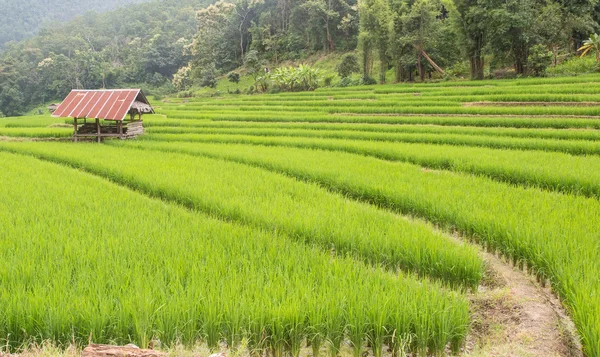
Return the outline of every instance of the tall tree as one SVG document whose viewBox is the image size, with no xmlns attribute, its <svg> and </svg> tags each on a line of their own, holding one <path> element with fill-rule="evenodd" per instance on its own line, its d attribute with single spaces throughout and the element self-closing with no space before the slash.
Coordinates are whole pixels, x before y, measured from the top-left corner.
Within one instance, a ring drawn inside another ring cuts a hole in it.
<svg viewBox="0 0 600 357">
<path fill-rule="evenodd" d="M 360 35 L 360 39 L 361 50 L 363 54 L 363 76 L 365 79 L 370 77 L 371 50 L 376 49 L 380 65 L 379 79 L 380 83 L 385 83 L 388 66 L 388 54 L 390 30 L 392 25 L 392 16 L 389 4 L 386 0 L 366 0 L 359 3 L 359 12 L 361 20 Z"/>
<path fill-rule="evenodd" d="M 488 10 L 484 7 L 479 5 L 479 0 L 454 0 L 455 6 L 454 19 L 457 32 L 460 36 L 459 40 L 462 46 L 465 51 L 470 63 L 471 78 L 479 80 L 484 78 L 484 48 L 487 42 L 488 21 Z"/>
</svg>

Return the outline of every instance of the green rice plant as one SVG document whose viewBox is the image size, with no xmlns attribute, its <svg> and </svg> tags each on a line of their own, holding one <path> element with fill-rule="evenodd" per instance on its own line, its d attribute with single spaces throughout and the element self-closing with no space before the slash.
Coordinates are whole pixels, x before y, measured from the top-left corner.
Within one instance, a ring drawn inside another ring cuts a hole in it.
<svg viewBox="0 0 600 357">
<path fill-rule="evenodd" d="M 382 100 L 364 99 L 336 100 L 324 98 L 319 100 L 303 101 L 294 101 L 284 102 L 286 107 L 301 107 L 304 109 L 316 107 L 329 107 L 336 108 L 355 107 L 359 102 L 362 107 L 395 107 L 404 106 L 419 107 L 423 106 L 452 107 L 458 107 L 462 104 L 457 100 L 448 100 L 443 98 L 428 98 L 428 100 L 414 100 L 411 96 L 411 100 Z M 276 99 L 267 101 L 265 100 L 251 102 L 247 101 L 222 101 L 217 103 L 211 102 L 204 105 L 189 105 L 174 107 L 164 107 L 161 109 L 174 109 L 184 111 L 200 111 L 206 108 L 217 107 L 237 107 L 246 109 L 251 108 L 263 107 L 267 108 L 273 106 L 278 107 L 282 106 L 282 102 Z"/>
<path fill-rule="evenodd" d="M 4 170 L 0 170 L 0 228 L 0 278 L 2 282 L 0 328 L 4 346 L 14 347 L 26 342 L 51 340 L 58 344 L 74 342 L 83 346 L 89 342 L 147 345 L 150 339 L 160 339 L 166 346 L 179 342 L 189 345 L 204 342 L 213 347 L 220 342 L 231 343 L 235 340 L 260 341 L 250 346 L 296 354 L 299 342 L 324 321 L 314 317 L 325 311 L 327 324 L 319 328 L 324 339 L 339 338 L 347 323 L 378 324 L 368 318 L 377 312 L 406 322 L 405 328 L 412 332 L 422 329 L 421 322 L 437 326 L 448 318 L 454 322 L 442 335 L 428 335 L 423 343 L 432 346 L 445 345 L 467 333 L 468 304 L 464 297 L 427 282 L 373 268 L 346 257 L 334 257 L 321 249 L 292 241 L 283 235 L 224 222 L 137 193 L 90 174 L 30 157 L 2 152 L 0 158 Z M 440 354 L 443 350 L 428 349 L 427 354 Z M 419 309 L 410 304 L 419 300 Z"/>
<path fill-rule="evenodd" d="M 42 128 L 50 126 L 54 124 L 60 124 L 64 122 L 63 119 L 58 118 L 54 118 L 48 115 L 46 116 L 34 115 L 36 116 L 28 116 L 12 117 L 0 118 L 0 128 Z"/>
<path fill-rule="evenodd" d="M 600 107 L 568 107 L 554 106 L 540 107 L 536 106 L 510 107 L 467 107 L 435 106 L 427 105 L 425 106 L 405 106 L 389 108 L 390 107 L 380 107 L 372 108 L 360 106 L 337 108 L 316 108 L 314 107 L 302 108 L 306 111 L 326 111 L 331 114 L 342 113 L 369 114 L 465 114 L 488 115 L 537 115 L 541 116 L 548 115 L 556 115 L 567 116 L 571 115 L 584 116 L 596 116 L 600 115 Z M 279 107 L 272 106 L 272 108 L 291 111 L 292 108 L 283 106 Z M 267 109 L 266 107 L 257 107 L 258 111 L 262 108 Z M 243 106 L 240 110 L 246 110 Z"/>
<path fill-rule="evenodd" d="M 597 273 L 600 269 L 600 252 L 598 246 L 600 219 L 600 202 L 595 199 L 508 185 L 483 177 L 452 172 L 424 170 L 420 166 L 404 163 L 394 163 L 354 154 L 307 149 L 237 145 L 224 146 L 197 144 L 187 152 L 203 156 L 219 157 L 287 174 L 309 182 L 316 182 L 334 191 L 343 193 L 358 200 L 373 202 L 401 213 L 423 217 L 438 224 L 454 228 L 493 251 L 497 250 L 516 262 L 524 261 L 542 281 L 548 280 L 567 306 L 578 328 L 588 355 L 597 357 L 600 352 L 597 338 L 600 328 L 600 284 Z M 417 338 L 434 332 L 428 327 L 416 332 Z M 182 143 L 172 143 L 172 151 L 182 150 Z M 150 143 L 139 143 L 150 148 Z"/>
<path fill-rule="evenodd" d="M 383 143 L 364 141 L 280 138 L 270 141 L 246 142 L 253 145 L 280 146 L 340 151 L 375 157 L 387 160 L 408 162 L 432 169 L 441 169 L 487 176 L 493 179 L 514 184 L 537 187 L 548 190 L 600 198 L 600 182 L 597 177 L 600 170 L 600 157 L 595 156 L 583 157 L 574 157 L 568 154 L 489 149 L 485 148 L 466 148 L 444 145 L 406 144 L 402 143 Z M 230 146 L 225 139 L 215 146 L 210 144 L 200 146 L 196 143 L 179 143 L 175 146 L 167 142 L 148 141 L 132 143 L 115 143 L 137 148 L 190 153 L 204 153 L 203 148 L 212 153 L 237 147 L 235 138 Z"/>
<path fill-rule="evenodd" d="M 473 249 L 458 245 L 427 225 L 402 219 L 368 205 L 348 201 L 342 197 L 325 192 L 315 185 L 306 185 L 289 178 L 240 164 L 228 163 L 218 160 L 167 153 L 146 152 L 139 150 L 93 145 L 85 145 L 86 156 L 75 157 L 68 148 L 82 148 L 84 144 L 24 143 L 0 143 L 1 148 L 29 154 L 81 168 L 154 196 L 166 199 L 219 217 L 285 233 L 299 241 L 317 245 L 341 255 L 350 255 L 368 262 L 395 270 L 399 268 L 423 276 L 429 276 L 457 287 L 476 288 L 482 276 L 482 262 Z M 177 166 L 177 162 L 186 162 L 185 166 Z"/>
<path fill-rule="evenodd" d="M 62 138 L 71 137 L 73 133 L 73 128 L 50 128 L 28 127 L 0 127 L 0 136 L 13 137 L 41 138 Z"/>
<path fill-rule="evenodd" d="M 600 140 L 600 132 L 592 130 L 537 129 L 498 128 L 484 127 L 447 126 L 402 124 L 398 125 L 376 124 L 346 123 L 324 123 L 282 122 L 278 123 L 266 122 L 247 122 L 198 120 L 190 119 L 167 119 L 162 118 L 144 122 L 144 126 L 151 128 L 150 132 L 154 131 L 153 127 L 184 128 L 198 128 L 221 129 L 237 128 L 292 129 L 323 130 L 346 130 L 383 133 L 412 133 L 478 135 L 506 137 L 529 138 L 538 138 L 562 140 Z"/>
<path fill-rule="evenodd" d="M 381 124 L 408 124 L 454 126 L 498 127 L 511 128 L 543 128 L 566 129 L 572 128 L 587 129 L 600 129 L 600 119 L 587 118 L 543 117 L 495 116 L 427 115 L 340 115 L 312 112 L 305 113 L 282 111 L 269 111 L 257 113 L 235 111 L 199 112 L 165 111 L 163 114 L 172 119 L 187 119 L 221 121 L 266 122 L 342 123 Z"/>
<path fill-rule="evenodd" d="M 145 138 L 152 140 L 171 141 L 193 141 L 253 143 L 276 143 L 289 137 L 301 137 L 307 139 L 295 140 L 300 143 L 309 143 L 312 138 L 371 141 L 440 144 L 460 146 L 529 150 L 567 153 L 573 155 L 600 155 L 600 143 L 594 141 L 537 139 L 468 135 L 446 134 L 389 133 L 382 133 L 347 131 L 327 131 L 267 129 L 203 129 L 195 130 L 191 128 L 153 128 L 149 131 L 153 134 Z"/>
</svg>

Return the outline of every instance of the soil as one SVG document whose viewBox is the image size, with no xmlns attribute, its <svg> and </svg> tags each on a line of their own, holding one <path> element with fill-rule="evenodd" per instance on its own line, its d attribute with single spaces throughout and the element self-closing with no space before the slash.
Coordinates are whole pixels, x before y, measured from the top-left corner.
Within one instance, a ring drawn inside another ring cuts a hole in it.
<svg viewBox="0 0 600 357">
<path fill-rule="evenodd" d="M 567 315 L 560 302 L 550 290 L 541 286 L 532 276 L 489 253 L 482 253 L 488 268 L 487 280 L 477 293 L 473 294 L 470 298 L 472 305 L 472 332 L 467 341 L 464 356 L 549 357 L 579 357 L 583 355 L 580 342 L 574 325 Z"/>
</svg>

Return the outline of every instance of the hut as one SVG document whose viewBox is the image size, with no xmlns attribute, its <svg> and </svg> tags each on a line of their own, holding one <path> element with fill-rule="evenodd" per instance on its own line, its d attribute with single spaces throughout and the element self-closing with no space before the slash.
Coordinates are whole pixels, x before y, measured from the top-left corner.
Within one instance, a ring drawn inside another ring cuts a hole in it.
<svg viewBox="0 0 600 357">
<path fill-rule="evenodd" d="M 142 118 L 143 114 L 155 113 L 146 97 L 140 89 L 118 89 L 116 90 L 73 90 L 56 109 L 51 116 L 56 117 L 73 118 L 74 133 L 73 138 L 76 143 L 81 138 L 95 138 L 99 143 L 104 138 L 116 138 L 125 139 L 132 138 L 144 133 Z"/>
<path fill-rule="evenodd" d="M 47 107 L 50 112 L 50 113 L 54 113 L 58 107 L 59 107 L 60 103 L 54 103 L 52 104 Z"/>
</svg>

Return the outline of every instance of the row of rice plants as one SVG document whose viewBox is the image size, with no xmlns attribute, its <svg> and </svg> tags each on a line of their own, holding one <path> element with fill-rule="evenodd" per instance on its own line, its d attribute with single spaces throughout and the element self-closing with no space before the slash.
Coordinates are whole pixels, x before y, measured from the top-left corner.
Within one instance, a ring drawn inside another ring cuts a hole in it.
<svg viewBox="0 0 600 357">
<path fill-rule="evenodd" d="M 73 129 L 65 128 L 50 128 L 28 127 L 0 127 L 0 137 L 4 136 L 7 137 L 17 137 L 40 138 L 61 138 L 70 137 L 73 133 Z"/>
<path fill-rule="evenodd" d="M 261 141 L 261 137 L 293 137 L 360 140 L 392 142 L 440 144 L 463 146 L 471 146 L 506 149 L 532 150 L 561 152 L 576 155 L 600 155 L 600 143 L 595 141 L 581 140 L 560 140 L 529 138 L 518 138 L 477 135 L 408 133 L 386 133 L 351 131 L 338 130 L 334 131 L 299 129 L 287 129 L 229 128 L 225 129 L 215 128 L 161 127 L 152 127 L 147 130 L 152 134 L 152 138 L 161 140 L 192 141 L 210 139 L 213 135 L 216 140 L 220 140 L 221 134 L 236 140 Z"/>
<path fill-rule="evenodd" d="M 292 179 L 242 165 L 204 158 L 193 158 L 178 154 L 158 154 L 135 150 L 92 145 L 41 143 L 0 143 L 2 149 L 33 154 L 37 156 L 82 168 L 155 196 L 164 198 L 219 217 L 285 233 L 299 241 L 318 245 L 342 255 L 349 255 L 392 270 L 400 269 L 441 280 L 452 286 L 476 288 L 482 276 L 482 263 L 474 249 L 460 246 L 427 225 L 402 219 L 371 206 L 352 202 L 314 186 L 300 183 Z M 74 157 L 72 151 L 86 151 L 86 157 Z"/>
<path fill-rule="evenodd" d="M 218 111 L 222 110 L 259 111 L 270 111 L 277 110 L 286 111 L 369 114 L 468 114 L 495 115 L 539 115 L 596 116 L 600 114 L 600 109 L 595 106 L 562 106 L 558 105 L 546 106 L 464 106 L 458 101 L 449 101 L 442 97 L 437 100 L 430 99 L 432 98 L 403 100 L 333 100 L 312 102 L 308 101 L 300 102 L 283 102 L 269 100 L 267 96 L 262 96 L 254 102 L 229 100 L 212 101 L 200 105 L 162 106 L 167 110 L 190 111 Z"/>
<path fill-rule="evenodd" d="M 596 116 L 600 115 L 600 107 L 589 107 L 549 106 L 545 107 L 541 106 L 498 107 L 458 107 L 430 105 L 431 106 L 410 106 L 375 108 L 356 106 L 352 107 L 326 108 L 321 109 L 309 107 L 303 109 L 306 111 L 326 111 L 331 114 L 340 113 L 373 114 L 465 114 L 488 115 L 537 115 L 541 116 L 548 115 L 577 116 Z M 291 110 L 292 109 L 281 105 L 280 110 Z M 257 110 L 269 108 L 269 107 L 257 107 Z M 247 110 L 255 110 L 255 108 L 250 108 Z M 270 108 L 279 108 L 274 106 Z M 245 110 L 242 106 L 241 110 Z"/>
<path fill-rule="evenodd" d="M 362 94 L 323 96 L 301 97 L 261 96 L 259 101 L 256 97 L 235 97 L 219 99 L 208 98 L 201 100 L 186 103 L 181 102 L 175 103 L 162 103 L 162 107 L 180 107 L 185 104 L 185 107 L 199 107 L 208 103 L 215 104 L 259 105 L 260 103 L 276 105 L 282 103 L 299 105 L 318 104 L 345 104 L 350 100 L 360 100 L 385 103 L 388 107 L 393 103 L 402 103 L 406 105 L 413 105 L 421 103 L 434 103 L 454 105 L 458 102 L 483 102 L 487 101 L 498 102 L 570 102 L 574 103 L 583 102 L 591 102 L 596 103 L 600 98 L 593 94 L 555 94 L 509 93 L 477 94 L 470 91 L 449 91 L 439 93 L 435 92 L 415 93 L 370 94 L 366 93 Z"/>
<path fill-rule="evenodd" d="M 361 356 L 368 340 L 378 357 L 382 351 L 373 341 L 383 341 L 398 353 L 398 337 L 413 340 L 406 350 L 425 355 L 442 353 L 449 343 L 456 352 L 464 341 L 469 321 L 468 304 L 463 296 L 440 289 L 437 285 L 371 268 L 348 258 L 332 258 L 328 252 L 292 242 L 281 235 L 223 222 L 144 196 L 88 174 L 21 155 L 0 153 L 0 182 L 0 227 L 0 278 L 2 282 L 0 324 L 3 346 L 15 348 L 21 344 L 51 340 L 56 343 L 134 343 L 145 347 L 151 339 L 159 339 L 166 345 L 182 342 L 188 345 L 204 342 L 214 349 L 222 341 L 234 349 L 243 337 L 249 340 L 251 349 L 271 351 L 272 356 L 297 355 L 300 347 L 309 342 L 315 352 L 326 345 L 335 356 L 343 339 L 349 338 L 357 356 Z"/>
<path fill-rule="evenodd" d="M 580 94 L 592 95 L 596 93 L 600 90 L 600 84 L 582 86 L 578 84 L 576 85 L 565 85 L 561 86 L 551 85 L 538 86 L 518 87 L 503 87 L 499 88 L 495 87 L 461 88 L 461 87 L 427 90 L 414 88 L 410 88 L 414 93 L 418 93 L 424 97 L 431 96 L 451 96 L 496 95 L 515 95 L 519 94 L 528 95 L 543 95 L 552 94 L 575 95 L 582 95 Z M 393 89 L 377 89 L 372 92 L 376 94 L 388 94 L 405 93 L 410 92 L 405 88 L 397 92 Z"/>
<path fill-rule="evenodd" d="M 448 101 L 475 102 L 481 101 L 504 102 L 571 102 L 575 103 L 582 102 L 590 102 L 597 103 L 600 99 L 597 95 L 576 93 L 578 94 L 540 94 L 524 93 L 512 94 L 508 93 L 490 94 L 482 94 L 478 95 L 473 93 L 463 94 L 453 91 L 446 93 L 423 93 L 419 96 L 425 100 L 430 100 L 430 98 L 443 98 Z M 389 99 L 393 98 L 395 99 L 400 98 L 403 96 L 389 95 L 381 95 L 378 97 Z"/>
<path fill-rule="evenodd" d="M 451 126 L 500 127 L 507 128 L 542 128 L 565 129 L 573 128 L 584 129 L 600 129 L 600 119 L 586 118 L 521 117 L 511 116 L 443 116 L 409 115 L 330 115 L 322 113 L 305 113 L 282 111 L 278 111 L 255 113 L 242 113 L 237 111 L 201 112 L 163 111 L 161 113 L 172 119 L 199 119 L 219 121 L 268 122 L 293 122 L 316 123 L 350 123 L 373 124 L 409 124 Z"/>
<path fill-rule="evenodd" d="M 310 148 L 353 153 L 375 157 L 387 160 L 408 162 L 429 168 L 442 169 L 488 176 L 494 179 L 515 184 L 534 186 L 544 189 L 587 196 L 600 197 L 600 183 L 597 176 L 600 171 L 600 157 L 595 156 L 583 157 L 575 157 L 567 154 L 530 151 L 520 151 L 438 145 L 372 142 L 368 141 L 308 139 L 278 137 L 264 140 L 242 139 L 238 137 L 220 136 L 213 139 L 209 136 L 182 142 L 180 147 L 189 147 L 195 145 L 189 142 L 225 143 Z M 164 143 L 150 142 L 149 147 L 165 147 Z M 177 141 L 167 136 L 166 141 Z"/>
<path fill-rule="evenodd" d="M 450 114 L 457 115 L 518 115 L 541 116 L 547 115 L 560 116 L 598 116 L 600 112 L 600 107 L 538 106 L 496 107 L 440 106 L 427 103 L 429 105 L 415 106 L 378 107 L 362 106 L 356 103 L 352 106 L 297 106 L 279 105 L 263 105 L 249 106 L 227 105 L 217 105 L 211 104 L 193 109 L 204 113 L 224 111 L 237 111 L 246 112 L 250 111 L 258 113 L 267 112 L 289 112 L 343 114 L 351 113 L 356 114 L 387 114 L 425 114 L 446 115 Z M 175 109 L 159 110 L 162 115 L 172 111 L 173 117 L 179 117 L 178 113 L 189 111 L 183 107 Z"/>
<path fill-rule="evenodd" d="M 425 100 L 384 100 L 380 99 L 376 100 L 367 99 L 363 100 L 358 99 L 340 100 L 327 100 L 329 99 L 306 101 L 295 101 L 285 102 L 285 107 L 354 107 L 359 103 L 364 107 L 395 107 L 402 106 L 419 107 L 423 106 L 452 107 L 458 107 L 462 105 L 459 101 L 449 101 L 442 98 L 437 100 L 433 99 Z M 212 107 L 217 105 L 231 107 L 231 106 L 249 108 L 274 106 L 278 107 L 282 106 L 282 102 L 278 100 L 263 100 L 257 101 L 239 101 L 233 100 L 209 102 L 202 104 L 189 104 L 178 106 L 162 106 L 162 108 L 166 108 L 178 110 L 202 110 L 206 107 Z"/>
<path fill-rule="evenodd" d="M 600 283 L 597 273 L 600 269 L 600 251 L 598 247 L 600 219 L 600 202 L 594 199 L 507 185 L 487 178 L 442 171 L 431 172 L 411 164 L 385 161 L 353 154 L 292 148 L 234 145 L 223 146 L 197 144 L 193 146 L 174 143 L 170 145 L 173 151 L 183 150 L 193 154 L 223 158 L 265 168 L 317 183 L 361 200 L 368 200 L 403 213 L 415 214 L 440 224 L 450 226 L 493 250 L 498 249 L 517 263 L 532 268 L 541 280 L 549 279 L 552 286 L 569 308 L 581 335 L 588 356 L 600 357 Z M 126 145 L 152 145 L 144 142 Z"/>
<path fill-rule="evenodd" d="M 411 83 L 400 85 L 396 84 L 392 84 L 373 86 L 346 88 L 321 88 L 316 91 L 333 91 L 335 90 L 346 91 L 354 89 L 359 90 L 362 88 L 388 90 L 401 89 L 407 87 L 421 88 L 425 90 L 456 87 L 457 88 L 485 88 L 496 89 L 524 88 L 528 90 L 540 87 L 547 87 L 552 86 L 557 87 L 581 86 L 582 82 L 591 87 L 600 85 L 600 79 L 597 74 L 584 77 L 543 78 L 536 80 L 497 80 L 475 81 L 464 81 L 456 82 L 456 81 L 432 83 Z M 560 83 L 560 86 L 555 85 Z"/>
<path fill-rule="evenodd" d="M 62 119 L 53 118 L 49 116 L 44 116 L 36 115 L 34 116 L 28 116 L 12 117 L 0 118 L 0 128 L 41 128 L 48 127 L 54 124 L 62 123 Z"/>
<path fill-rule="evenodd" d="M 282 123 L 261 122 L 257 123 L 251 122 L 219 121 L 184 119 L 167 119 L 159 117 L 155 117 L 149 120 L 145 120 L 144 125 L 150 128 L 154 127 L 195 128 L 225 129 L 234 128 L 292 129 L 323 130 L 332 131 L 336 130 L 347 131 L 357 131 L 383 133 L 420 133 L 443 134 L 478 135 L 505 137 L 553 139 L 560 140 L 600 140 L 600 132 L 580 130 L 548 129 L 527 129 L 505 128 L 471 127 L 455 126 L 457 127 L 406 124 L 396 125 L 382 124 L 324 123 L 280 122 Z"/>
</svg>

